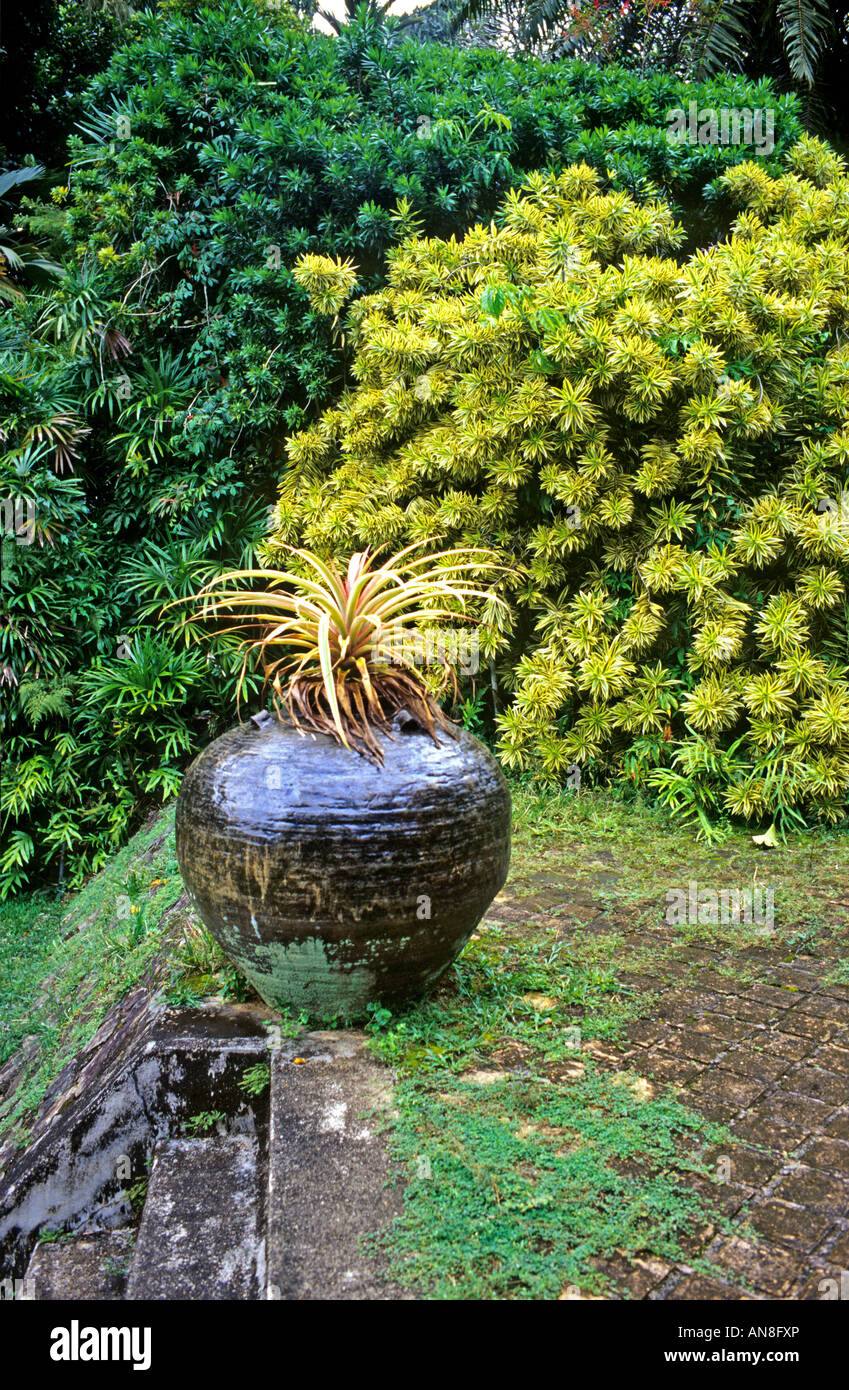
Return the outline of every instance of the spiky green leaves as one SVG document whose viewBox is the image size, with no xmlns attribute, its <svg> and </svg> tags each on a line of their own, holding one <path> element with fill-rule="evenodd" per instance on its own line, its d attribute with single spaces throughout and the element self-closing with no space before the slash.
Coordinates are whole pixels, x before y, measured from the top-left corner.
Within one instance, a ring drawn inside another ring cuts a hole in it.
<svg viewBox="0 0 849 1390">
<path fill-rule="evenodd" d="M 293 722 L 328 734 L 379 762 L 383 755 L 373 730 L 384 729 L 402 706 L 434 736 L 435 724 L 448 729 L 444 716 L 429 695 L 405 639 L 417 636 L 416 624 L 438 625 L 445 620 L 470 620 L 469 603 L 504 607 L 503 602 L 469 580 L 471 575 L 491 574 L 497 567 L 489 553 L 473 548 L 455 548 L 439 555 L 421 554 L 421 544 L 414 544 L 380 565 L 367 550 L 351 555 L 344 573 L 335 564 L 305 549 L 288 550 L 297 569 L 286 571 L 231 570 L 200 589 L 200 617 L 229 616 L 232 630 L 245 632 L 243 674 L 257 657 L 277 703 L 284 704 Z M 245 580 L 260 582 L 250 589 L 241 587 Z"/>
</svg>

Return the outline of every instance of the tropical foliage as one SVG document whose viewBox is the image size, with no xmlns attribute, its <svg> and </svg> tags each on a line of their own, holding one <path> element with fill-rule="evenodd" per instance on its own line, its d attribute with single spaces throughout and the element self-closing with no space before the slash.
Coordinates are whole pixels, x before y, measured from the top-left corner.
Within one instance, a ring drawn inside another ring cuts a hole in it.
<svg viewBox="0 0 849 1390">
<path fill-rule="evenodd" d="M 50 259 L 44 245 L 30 240 L 26 233 L 25 220 L 22 216 L 20 199 L 22 191 L 38 186 L 45 171 L 43 166 L 31 165 L 0 174 L 0 283 L 0 302 L 19 298 L 30 285 L 48 285 L 53 278 L 63 274 L 63 267 Z"/>
<path fill-rule="evenodd" d="M 849 784 L 849 530 L 846 513 L 849 454 L 849 226 L 847 166 L 827 146 L 805 137 L 789 152 L 786 173 L 774 179 L 756 161 L 728 170 L 720 180 L 740 210 L 728 240 L 680 260 L 681 232 L 665 204 L 605 191 L 587 164 L 533 177 L 507 197 L 495 223 L 475 226 L 463 240 L 411 237 L 390 254 L 386 289 L 354 303 L 345 326 L 355 350 L 352 388 L 312 426 L 291 438 L 268 558 L 273 563 L 277 544 L 304 543 L 330 554 L 358 544 L 482 545 L 492 549 L 510 572 L 498 584 L 510 612 L 493 615 L 481 639 L 513 704 L 496 719 L 503 761 L 562 780 L 576 766 L 588 777 L 622 776 L 710 829 L 715 818 L 736 816 L 785 828 L 807 817 L 843 818 Z M 323 300 L 348 287 L 347 270 L 327 259 Z M 318 303 L 320 267 L 308 271 Z"/>
<path fill-rule="evenodd" d="M 123 20 L 125 42 L 90 88 L 62 182 L 16 185 L 12 243 L 37 246 L 65 272 L 50 288 L 12 271 L 14 294 L 0 322 L 0 496 L 23 510 L 25 535 L 5 535 L 0 654 L 5 745 L 1 889 L 8 892 L 44 876 L 77 880 L 99 864 L 154 799 L 173 791 L 188 756 L 235 715 L 240 653 L 198 648 L 206 626 L 178 601 L 233 567 L 251 568 L 275 492 L 287 434 L 312 421 L 344 385 L 351 351 L 341 323 L 310 306 L 308 282 L 291 268 L 301 255 L 357 260 L 360 293 L 382 285 L 387 251 L 417 225 L 429 235 L 461 235 L 475 218 L 488 218 L 526 169 L 589 162 L 606 188 L 628 189 L 640 204 L 661 192 L 682 204 L 711 188 L 707 219 L 692 223 L 694 239 L 716 238 L 730 215 L 718 176 L 747 153 L 744 147 L 668 143 L 668 108 L 689 102 L 754 107 L 773 100 L 768 84 L 722 78 L 690 89 L 677 79 L 583 65 L 515 62 L 494 51 L 463 51 L 394 38 L 373 13 L 353 22 L 337 40 L 310 31 L 291 11 L 241 0 L 205 8 L 187 2 Z M 763 163 L 771 172 L 800 130 L 793 98 L 776 103 L 775 150 Z"/>
<path fill-rule="evenodd" d="M 849 64 L 849 5 L 821 0 L 577 0 L 461 0 L 457 20 L 466 28 L 480 26 L 497 29 L 512 50 L 556 57 L 568 56 L 603 65 L 612 61 L 643 71 L 670 71 L 694 81 L 724 70 L 771 76 L 780 90 L 796 90 L 802 96 L 808 121 L 830 132 L 846 132 L 843 96 Z"/>
</svg>

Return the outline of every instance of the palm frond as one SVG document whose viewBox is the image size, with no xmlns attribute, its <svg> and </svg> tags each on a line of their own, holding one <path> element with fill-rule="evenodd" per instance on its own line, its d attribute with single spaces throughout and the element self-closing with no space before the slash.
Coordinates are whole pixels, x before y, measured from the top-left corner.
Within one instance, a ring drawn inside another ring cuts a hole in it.
<svg viewBox="0 0 849 1390">
<path fill-rule="evenodd" d="M 747 17 L 738 0 L 713 0 L 702 13 L 700 26 L 694 45 L 694 76 L 697 82 L 726 68 L 739 69 L 741 65 L 740 58 L 743 45 L 748 33 Z"/>
<path fill-rule="evenodd" d="M 791 73 L 796 81 L 804 81 L 811 88 L 814 84 L 817 67 L 834 31 L 834 18 L 831 10 L 824 0 L 776 0 L 776 15 Z"/>
</svg>

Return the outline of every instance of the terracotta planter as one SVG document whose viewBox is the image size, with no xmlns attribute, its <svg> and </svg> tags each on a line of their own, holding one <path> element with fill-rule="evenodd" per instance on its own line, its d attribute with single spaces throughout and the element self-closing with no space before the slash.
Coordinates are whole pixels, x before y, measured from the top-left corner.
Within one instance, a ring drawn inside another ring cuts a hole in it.
<svg viewBox="0 0 849 1390">
<path fill-rule="evenodd" d="M 177 852 L 185 884 L 205 925 L 269 1005 L 305 1008 L 316 1018 L 361 1016 L 369 1002 L 397 1003 L 425 992 L 459 953 L 507 876 L 510 848 L 510 793 L 490 751 L 461 728 L 456 741 L 441 733 L 439 747 L 418 727 L 381 740 L 386 762 L 381 769 L 325 736 L 306 736 L 271 717 L 259 727 L 251 722 L 227 732 L 197 757 L 185 773 L 176 809 Z"/>
</svg>

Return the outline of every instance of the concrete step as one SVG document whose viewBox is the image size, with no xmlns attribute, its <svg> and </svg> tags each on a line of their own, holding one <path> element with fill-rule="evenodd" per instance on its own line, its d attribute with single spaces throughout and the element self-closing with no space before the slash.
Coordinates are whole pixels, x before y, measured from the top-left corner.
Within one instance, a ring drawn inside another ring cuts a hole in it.
<svg viewBox="0 0 849 1390">
<path fill-rule="evenodd" d="M 123 1299 L 135 1232 L 128 1228 L 83 1234 L 51 1243 L 37 1245 L 30 1259 L 24 1281 L 25 1296 L 30 1299 L 49 1301 L 72 1300 L 118 1300 Z"/>
<path fill-rule="evenodd" d="M 243 1134 L 163 1141 L 157 1145 L 125 1297 L 134 1300 L 254 1300 L 263 1296 L 264 1278 L 263 1200 L 256 1142 L 252 1136 Z"/>
<path fill-rule="evenodd" d="M 309 1033 L 292 1044 L 275 1047 L 272 1054 L 267 1233 L 267 1298 L 291 1300 L 356 1300 L 405 1298 L 404 1293 L 385 1282 L 385 1263 L 362 1253 L 359 1238 L 389 1223 L 402 1206 L 401 1189 L 384 1187 L 391 1169 L 380 1127 L 391 1101 L 391 1073 L 368 1053 L 363 1036 L 348 1032 Z"/>
</svg>

